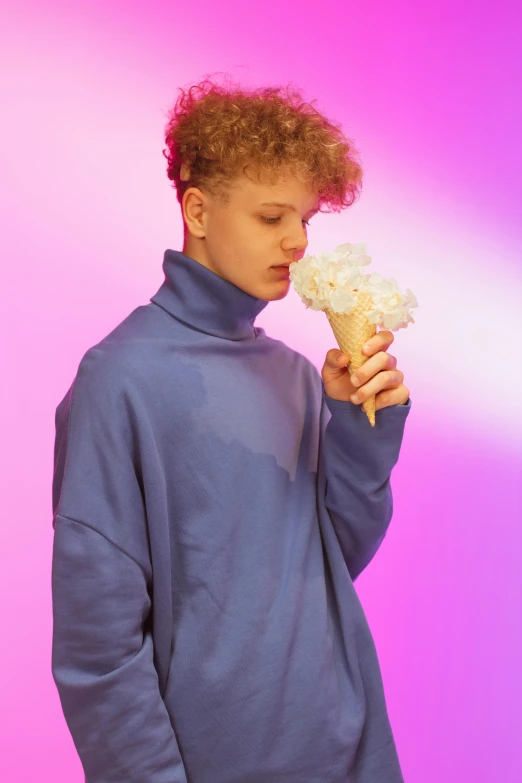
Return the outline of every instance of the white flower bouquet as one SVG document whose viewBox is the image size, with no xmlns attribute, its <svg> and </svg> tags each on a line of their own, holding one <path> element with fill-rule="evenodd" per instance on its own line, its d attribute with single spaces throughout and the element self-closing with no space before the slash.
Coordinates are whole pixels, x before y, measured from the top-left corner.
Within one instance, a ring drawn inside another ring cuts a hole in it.
<svg viewBox="0 0 522 783">
<path fill-rule="evenodd" d="M 321 253 L 315 256 L 307 256 L 289 266 L 291 283 L 307 308 L 325 313 L 341 350 L 350 355 L 349 372 L 354 373 L 368 358 L 361 353 L 364 343 L 376 333 L 377 326 L 394 332 L 415 322 L 409 310 L 418 306 L 417 299 L 409 288 L 404 295 L 400 290 L 394 277 L 387 279 L 376 273 L 364 274 L 358 269 L 371 263 L 371 259 L 366 253 L 366 245 L 362 243 L 353 244 L 347 243 L 335 248 L 331 254 Z M 361 404 L 372 426 L 375 426 L 375 395 Z"/>
</svg>

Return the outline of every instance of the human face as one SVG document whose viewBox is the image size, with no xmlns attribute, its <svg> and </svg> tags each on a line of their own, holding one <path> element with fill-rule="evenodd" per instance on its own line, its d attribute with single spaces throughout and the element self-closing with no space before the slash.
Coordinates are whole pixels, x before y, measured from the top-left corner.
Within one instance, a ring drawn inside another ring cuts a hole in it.
<svg viewBox="0 0 522 783">
<path fill-rule="evenodd" d="M 189 188 L 183 196 L 182 205 L 186 229 L 186 238 L 183 249 L 184 253 L 251 295 L 266 300 L 278 300 L 285 297 L 290 287 L 289 268 L 276 269 L 277 265 L 288 264 L 299 260 L 304 256 L 307 245 L 307 223 L 318 210 L 318 195 L 300 180 L 290 176 L 280 179 L 276 185 L 264 185 L 243 175 L 232 185 L 229 203 L 225 206 L 217 203 L 199 188 Z M 277 206 L 269 202 L 286 206 Z"/>
</svg>

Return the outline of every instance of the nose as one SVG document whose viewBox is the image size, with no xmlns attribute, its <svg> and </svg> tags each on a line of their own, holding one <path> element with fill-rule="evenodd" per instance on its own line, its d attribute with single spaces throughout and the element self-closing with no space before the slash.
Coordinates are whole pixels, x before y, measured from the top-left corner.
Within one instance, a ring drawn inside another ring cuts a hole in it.
<svg viewBox="0 0 522 783">
<path fill-rule="evenodd" d="M 296 254 L 296 260 L 300 260 L 303 256 L 308 245 L 308 239 L 306 231 L 306 227 L 302 226 L 301 233 L 294 237 L 288 237 L 283 240 L 282 246 L 284 251 L 294 250 Z"/>
</svg>

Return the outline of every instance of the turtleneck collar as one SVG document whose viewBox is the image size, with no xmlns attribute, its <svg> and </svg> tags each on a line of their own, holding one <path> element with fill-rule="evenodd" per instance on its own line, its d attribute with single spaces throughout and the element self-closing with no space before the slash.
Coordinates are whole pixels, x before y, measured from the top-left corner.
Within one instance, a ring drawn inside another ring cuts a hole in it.
<svg viewBox="0 0 522 783">
<path fill-rule="evenodd" d="M 257 315 L 268 305 L 269 301 L 254 297 L 218 275 L 195 260 L 179 251 L 166 249 L 162 266 L 166 278 L 157 292 L 150 300 L 161 307 L 178 320 L 199 331 L 230 340 L 242 340 L 255 339 L 254 321 Z"/>
</svg>

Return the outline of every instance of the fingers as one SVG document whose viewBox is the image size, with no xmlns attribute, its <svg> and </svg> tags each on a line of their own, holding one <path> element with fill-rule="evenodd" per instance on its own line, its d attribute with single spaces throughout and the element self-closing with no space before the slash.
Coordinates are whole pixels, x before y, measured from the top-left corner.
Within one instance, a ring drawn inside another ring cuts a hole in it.
<svg viewBox="0 0 522 783">
<path fill-rule="evenodd" d="M 354 402 L 361 403 L 385 389 L 392 389 L 401 385 L 404 379 L 404 374 L 396 370 L 389 370 L 387 371 L 382 371 L 373 377 L 353 394 L 350 399 Z"/>
<path fill-rule="evenodd" d="M 362 351 L 365 356 L 372 356 L 378 351 L 386 351 L 394 341 L 394 334 L 388 330 L 381 330 L 368 340 Z M 367 345 L 369 349 L 365 349 Z"/>
<path fill-rule="evenodd" d="M 396 405 L 404 405 L 408 402 L 409 396 L 409 390 L 403 383 L 400 386 L 380 392 L 376 396 L 376 410 Z"/>
<path fill-rule="evenodd" d="M 333 369 L 337 369 L 344 367 L 348 365 L 350 360 L 350 354 L 340 352 L 339 349 L 332 349 L 327 352 L 325 364 Z"/>
<path fill-rule="evenodd" d="M 397 361 L 395 357 L 382 351 L 369 358 L 351 377 L 350 380 L 354 386 L 360 386 L 367 382 L 377 373 L 382 370 L 396 368 Z"/>
</svg>

